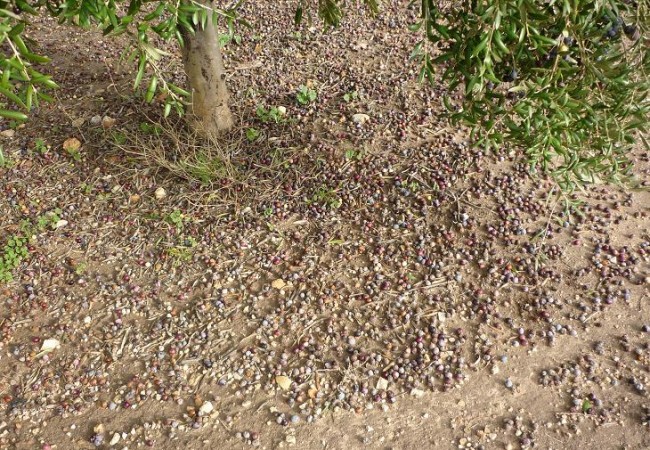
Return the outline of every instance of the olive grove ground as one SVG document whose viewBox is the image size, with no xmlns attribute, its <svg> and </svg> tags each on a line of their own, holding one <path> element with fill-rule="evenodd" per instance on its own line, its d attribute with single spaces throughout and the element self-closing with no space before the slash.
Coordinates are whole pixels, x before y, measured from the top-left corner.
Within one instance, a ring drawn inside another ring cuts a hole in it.
<svg viewBox="0 0 650 450">
<path fill-rule="evenodd" d="M 233 167 L 200 165 L 205 151 L 171 124 L 151 125 L 157 113 L 129 96 L 130 75 L 118 65 L 119 49 L 93 32 L 59 29 L 52 35 L 52 22 L 40 21 L 38 41 L 53 58 L 59 102 L 41 109 L 25 127 L 2 131 L 6 165 L 0 168 L 0 239 L 21 233 L 21 221 L 28 220 L 35 236 L 28 245 L 29 254 L 14 272 L 14 281 L 0 287 L 0 448 L 73 448 L 381 448 L 648 448 L 648 306 L 648 190 L 625 192 L 612 186 L 595 186 L 578 196 L 586 201 L 582 214 L 565 215 L 549 180 L 531 179 L 515 152 L 485 156 L 467 147 L 464 130 L 449 130 L 439 116 L 441 90 L 417 86 L 408 58 L 415 37 L 402 32 L 414 16 L 399 1 L 388 4 L 378 21 L 354 12 L 342 27 L 327 35 L 307 26 L 294 33 L 289 5 L 258 1 L 255 31 L 241 29 L 241 43 L 229 42 L 224 53 L 240 129 L 232 137 Z M 301 84 L 317 91 L 317 100 L 303 106 L 295 100 Z M 638 152 L 636 174 L 648 186 L 648 155 Z M 286 108 L 277 122 L 255 112 L 259 109 Z M 41 351 L 49 338 L 61 345 L 47 353 Z M 194 180 L 207 172 L 214 177 L 208 186 Z M 179 153 L 189 147 L 197 156 L 189 162 Z M 354 123 L 354 114 L 368 115 L 364 123 Z M 62 145 L 73 137 L 81 146 Z"/>
</svg>

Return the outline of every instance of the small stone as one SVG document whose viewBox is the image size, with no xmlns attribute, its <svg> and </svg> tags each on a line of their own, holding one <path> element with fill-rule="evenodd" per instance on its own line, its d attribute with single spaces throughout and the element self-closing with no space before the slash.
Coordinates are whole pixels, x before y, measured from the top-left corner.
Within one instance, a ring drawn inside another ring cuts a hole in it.
<svg viewBox="0 0 650 450">
<path fill-rule="evenodd" d="M 54 350 L 60 347 L 60 342 L 59 340 L 54 338 L 50 338 L 43 341 L 43 343 L 41 347 L 41 351 L 44 352 L 49 352 Z"/>
<path fill-rule="evenodd" d="M 72 121 L 71 123 L 73 127 L 80 128 L 83 124 L 85 122 L 85 118 L 84 120 L 83 116 Z"/>
<path fill-rule="evenodd" d="M 208 401 L 207 401 L 203 403 L 199 409 L 199 416 L 207 416 L 211 414 L 214 410 L 214 407 L 212 403 Z"/>
<path fill-rule="evenodd" d="M 155 198 L 158 200 L 160 200 L 166 197 L 167 194 L 165 189 L 161 187 L 160 187 L 156 189 L 155 194 Z"/>
<path fill-rule="evenodd" d="M 55 223 L 55 228 L 61 228 L 66 226 L 69 222 L 66 220 L 60 219 L 62 220 L 57 221 L 56 225 Z"/>
<path fill-rule="evenodd" d="M 95 115 L 90 119 L 90 123 L 95 126 L 100 124 L 102 121 L 102 120 L 101 116 L 97 115 Z"/>
<path fill-rule="evenodd" d="M 296 442 L 296 437 L 292 435 L 288 435 L 287 437 L 286 435 L 285 441 L 290 444 L 295 444 Z"/>
<path fill-rule="evenodd" d="M 0 136 L 7 138 L 12 138 L 15 134 L 15 130 L 13 129 L 9 129 L 5 130 L 4 129 L 1 133 L 0 131 Z"/>
<path fill-rule="evenodd" d="M 287 112 L 286 107 L 282 106 L 278 106 L 277 109 L 278 113 L 283 116 L 286 115 Z"/>
<path fill-rule="evenodd" d="M 352 119 L 354 123 L 361 124 L 365 124 L 366 122 L 370 120 L 370 116 L 366 114 L 361 113 L 357 113 L 352 116 Z"/>
<path fill-rule="evenodd" d="M 121 438 L 119 433 L 114 433 L 116 434 L 113 434 L 112 438 L 109 443 L 110 446 L 114 446 L 115 445 L 119 442 Z"/>
<path fill-rule="evenodd" d="M 389 384 L 388 380 L 384 378 L 379 378 L 377 381 L 376 385 L 376 389 L 381 390 L 385 390 L 388 388 L 388 384 Z"/>
<path fill-rule="evenodd" d="M 413 388 L 410 393 L 413 396 L 417 398 L 421 398 L 424 394 L 424 391 L 420 389 L 414 388 Z"/>
<path fill-rule="evenodd" d="M 104 440 L 104 436 L 101 434 L 95 434 L 91 436 L 90 442 L 96 447 L 100 447 L 102 444 Z"/>
<path fill-rule="evenodd" d="M 358 50 L 364 50 L 368 48 L 368 43 L 365 41 L 359 41 L 355 44 L 353 44 L 353 49 Z"/>
<path fill-rule="evenodd" d="M 505 384 L 504 382 L 506 388 L 511 389 L 513 388 L 513 383 L 511 379 L 509 377 L 507 380 L 506 378 Z"/>
</svg>

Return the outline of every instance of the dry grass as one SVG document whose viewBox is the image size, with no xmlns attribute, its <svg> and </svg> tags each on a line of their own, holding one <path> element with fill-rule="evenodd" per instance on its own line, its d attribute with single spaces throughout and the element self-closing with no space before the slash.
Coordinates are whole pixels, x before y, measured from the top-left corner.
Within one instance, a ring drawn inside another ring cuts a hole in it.
<svg viewBox="0 0 650 450">
<path fill-rule="evenodd" d="M 317 175 L 319 169 L 303 148 L 279 148 L 264 138 L 252 143 L 247 140 L 244 129 L 238 129 L 218 139 L 207 139 L 188 129 L 184 121 L 180 118 L 174 122 L 157 118 L 153 120 L 147 116 L 146 123 L 157 123 L 155 131 L 144 132 L 140 131 L 122 132 L 123 142 L 117 142 L 108 134 L 104 140 L 104 148 L 110 148 L 109 152 L 115 155 L 113 161 L 122 175 L 131 173 L 135 182 L 145 173 L 164 185 L 180 179 L 190 183 L 190 189 L 183 196 L 187 203 L 199 207 L 214 207 L 259 213 L 259 205 L 272 203 L 279 198 L 292 198 L 298 201 L 303 192 L 302 186 Z M 285 185 L 297 186 L 290 194 L 280 193 Z"/>
<path fill-rule="evenodd" d="M 175 177 L 200 184 L 208 188 L 213 188 L 226 181 L 240 180 L 241 176 L 233 163 L 233 159 L 241 149 L 237 140 L 216 140 L 204 138 L 182 126 L 182 123 L 172 123 L 168 121 L 155 126 L 155 132 L 132 134 L 125 144 L 117 144 L 118 148 L 128 155 L 144 163 L 148 166 L 166 170 Z"/>
</svg>

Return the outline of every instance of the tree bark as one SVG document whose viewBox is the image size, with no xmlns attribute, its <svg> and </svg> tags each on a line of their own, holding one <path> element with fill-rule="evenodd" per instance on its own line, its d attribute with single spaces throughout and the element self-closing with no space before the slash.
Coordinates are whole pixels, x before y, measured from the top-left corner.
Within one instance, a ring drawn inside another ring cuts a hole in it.
<svg viewBox="0 0 650 450">
<path fill-rule="evenodd" d="M 184 45 L 182 49 L 183 61 L 192 95 L 192 102 L 190 110 L 190 119 L 197 132 L 209 137 L 215 137 L 221 133 L 230 129 L 233 124 L 233 118 L 228 105 L 229 94 L 226 85 L 226 76 L 222 59 L 218 36 L 209 14 L 205 29 L 198 26 L 194 34 L 190 33 L 184 33 Z"/>
</svg>

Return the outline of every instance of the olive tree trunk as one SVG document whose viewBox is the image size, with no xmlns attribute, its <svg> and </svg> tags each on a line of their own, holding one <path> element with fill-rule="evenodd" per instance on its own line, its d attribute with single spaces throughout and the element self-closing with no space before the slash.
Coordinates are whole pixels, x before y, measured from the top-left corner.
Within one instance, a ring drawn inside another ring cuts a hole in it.
<svg viewBox="0 0 650 450">
<path fill-rule="evenodd" d="M 217 32 L 209 14 L 205 29 L 198 26 L 194 34 L 190 33 L 184 33 L 184 44 L 182 51 L 184 67 L 188 78 L 192 96 L 192 102 L 190 110 L 190 121 L 198 132 L 209 137 L 213 137 L 231 128 L 233 124 L 233 118 L 228 105 L 229 94 L 226 85 L 226 77 Z"/>
</svg>

